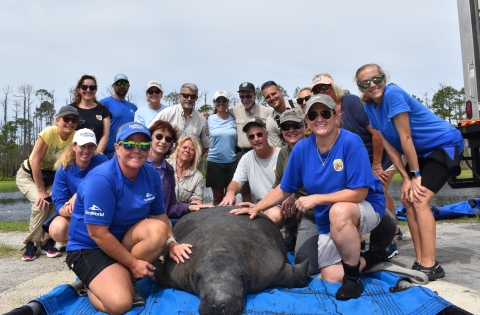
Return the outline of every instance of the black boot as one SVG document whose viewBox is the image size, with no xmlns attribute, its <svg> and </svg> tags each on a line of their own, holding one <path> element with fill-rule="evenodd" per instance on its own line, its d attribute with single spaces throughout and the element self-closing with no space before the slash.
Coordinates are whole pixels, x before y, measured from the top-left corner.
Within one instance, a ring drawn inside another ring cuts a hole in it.
<svg viewBox="0 0 480 315">
<path fill-rule="evenodd" d="M 342 263 L 344 271 L 344 276 L 342 285 L 339 289 L 336 294 L 336 300 L 348 300 L 353 298 L 357 298 L 360 296 L 364 289 L 363 285 L 360 279 L 360 260 L 356 266 L 352 266 L 345 264 L 342 259 Z"/>
</svg>

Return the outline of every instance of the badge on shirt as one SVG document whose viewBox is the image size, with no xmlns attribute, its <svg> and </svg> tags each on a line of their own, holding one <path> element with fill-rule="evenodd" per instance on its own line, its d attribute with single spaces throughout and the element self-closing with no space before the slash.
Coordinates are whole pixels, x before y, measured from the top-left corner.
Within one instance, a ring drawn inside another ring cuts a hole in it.
<svg viewBox="0 0 480 315">
<path fill-rule="evenodd" d="M 340 159 L 335 159 L 333 163 L 333 168 L 334 166 L 335 171 L 339 172 L 343 170 L 344 164 L 343 166 L 343 161 Z"/>
<path fill-rule="evenodd" d="M 102 116 L 100 115 L 96 115 L 96 119 L 100 121 L 102 120 Z"/>
</svg>

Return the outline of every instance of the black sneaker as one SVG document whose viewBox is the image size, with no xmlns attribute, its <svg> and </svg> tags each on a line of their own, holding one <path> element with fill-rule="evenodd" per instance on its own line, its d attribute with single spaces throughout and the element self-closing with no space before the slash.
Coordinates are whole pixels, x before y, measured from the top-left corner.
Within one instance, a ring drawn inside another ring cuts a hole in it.
<svg viewBox="0 0 480 315">
<path fill-rule="evenodd" d="M 442 278 L 446 275 L 443 269 L 437 261 L 436 260 L 434 266 L 430 267 L 425 267 L 419 263 L 419 270 L 427 275 L 429 281 L 433 281 L 437 279 Z"/>
<path fill-rule="evenodd" d="M 25 261 L 32 261 L 36 259 L 37 252 L 37 248 L 32 241 L 29 241 L 24 248 L 25 249 L 26 249 L 24 254 L 22 256 L 22 260 Z"/>
<path fill-rule="evenodd" d="M 60 251 L 55 247 L 56 242 L 52 239 L 49 239 L 46 244 L 41 247 L 39 253 L 47 255 L 47 257 L 52 258 L 54 258 L 62 255 Z"/>
<path fill-rule="evenodd" d="M 133 283 L 134 294 L 133 297 L 133 306 L 143 306 L 145 305 L 145 301 L 143 297 L 141 295 L 139 291 L 135 281 Z"/>
<path fill-rule="evenodd" d="M 344 276 L 343 280 L 342 285 L 338 290 L 336 293 L 336 299 L 339 300 L 348 300 L 353 298 L 354 299 L 360 297 L 364 289 L 364 287 L 362 281 L 358 278 L 353 278 L 345 276 Z"/>
<path fill-rule="evenodd" d="M 418 270 L 419 272 L 420 268 L 420 263 L 417 261 L 416 260 L 413 264 L 411 269 L 414 270 Z"/>
</svg>

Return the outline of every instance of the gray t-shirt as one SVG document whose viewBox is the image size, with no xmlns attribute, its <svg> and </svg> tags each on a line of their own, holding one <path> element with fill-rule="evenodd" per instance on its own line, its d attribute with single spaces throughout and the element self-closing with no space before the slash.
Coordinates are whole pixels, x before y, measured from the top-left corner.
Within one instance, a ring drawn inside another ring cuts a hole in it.
<svg viewBox="0 0 480 315">
<path fill-rule="evenodd" d="M 275 147 L 275 152 L 270 158 L 264 159 L 260 159 L 256 154 L 254 150 L 249 151 L 241 158 L 234 175 L 233 180 L 243 186 L 248 181 L 251 189 L 252 197 L 257 201 L 262 200 L 271 188 L 275 180 L 275 176 L 277 159 L 280 149 Z"/>
</svg>

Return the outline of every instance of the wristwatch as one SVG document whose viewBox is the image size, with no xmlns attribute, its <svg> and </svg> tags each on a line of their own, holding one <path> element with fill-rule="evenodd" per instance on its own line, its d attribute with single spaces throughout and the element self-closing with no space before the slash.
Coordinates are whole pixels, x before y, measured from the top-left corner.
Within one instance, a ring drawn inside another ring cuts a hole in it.
<svg viewBox="0 0 480 315">
<path fill-rule="evenodd" d="M 167 248 L 170 242 L 174 242 L 178 244 L 179 243 L 177 238 L 174 236 L 173 236 L 169 238 L 166 243 L 166 246 Z"/>
<path fill-rule="evenodd" d="M 409 172 L 411 177 L 414 178 L 412 177 L 416 177 L 420 176 L 420 170 L 416 170 L 418 171 L 411 171 Z"/>
</svg>

